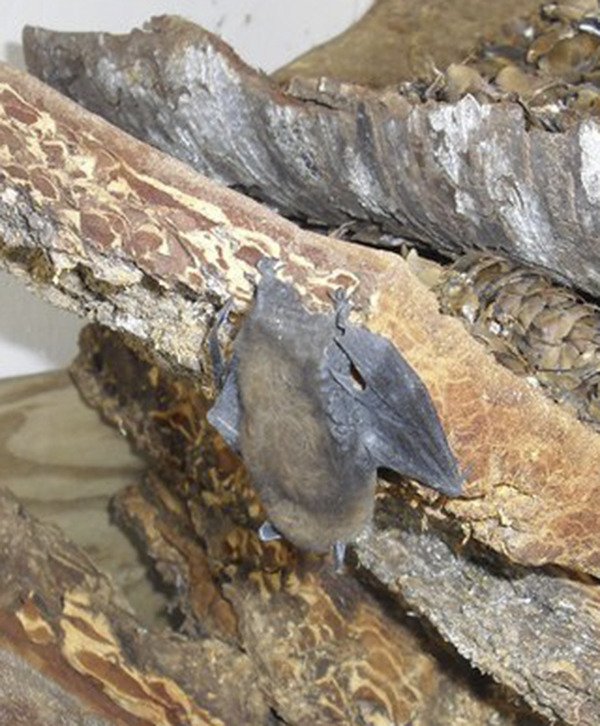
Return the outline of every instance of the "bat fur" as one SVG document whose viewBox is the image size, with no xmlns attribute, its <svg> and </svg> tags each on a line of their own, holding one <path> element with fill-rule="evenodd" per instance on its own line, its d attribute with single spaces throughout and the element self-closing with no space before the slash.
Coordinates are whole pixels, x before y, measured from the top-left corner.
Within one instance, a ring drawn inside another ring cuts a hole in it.
<svg viewBox="0 0 600 726">
<path fill-rule="evenodd" d="M 389 468 L 452 497 L 461 494 L 463 479 L 428 392 L 419 377 L 388 339 L 347 322 L 348 301 L 339 298 L 336 310 L 329 314 L 310 314 L 293 286 L 277 279 L 272 261 L 264 261 L 258 266 L 262 274 L 253 303 L 234 342 L 234 350 L 220 394 L 207 419 L 243 458 L 271 524 L 261 529 L 265 539 L 275 536 L 274 530 L 302 549 L 323 552 L 333 547 L 338 558 L 343 556 L 343 547 L 372 519 L 377 468 Z"/>
</svg>

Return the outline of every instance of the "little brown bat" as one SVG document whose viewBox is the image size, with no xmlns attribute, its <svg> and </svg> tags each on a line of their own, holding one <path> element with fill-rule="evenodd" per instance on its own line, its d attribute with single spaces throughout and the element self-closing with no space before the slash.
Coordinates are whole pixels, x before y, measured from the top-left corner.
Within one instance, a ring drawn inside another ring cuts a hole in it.
<svg viewBox="0 0 600 726">
<path fill-rule="evenodd" d="M 461 494 L 463 479 L 429 395 L 422 381 L 388 339 L 347 322 L 348 300 L 338 295 L 336 311 L 329 314 L 311 314 L 303 305 L 296 290 L 276 277 L 272 260 L 259 262 L 260 277 L 253 305 L 235 339 L 233 355 L 216 402 L 207 419 L 242 457 L 270 521 L 259 530 L 262 540 L 282 536 L 302 549 L 324 552 L 333 547 L 337 566 L 343 561 L 345 545 L 372 519 L 377 468 L 389 468 L 452 497 Z M 210 345 L 216 369 L 221 365 L 216 339 L 217 326 Z M 228 315 L 228 306 L 221 312 L 219 325 Z"/>
</svg>

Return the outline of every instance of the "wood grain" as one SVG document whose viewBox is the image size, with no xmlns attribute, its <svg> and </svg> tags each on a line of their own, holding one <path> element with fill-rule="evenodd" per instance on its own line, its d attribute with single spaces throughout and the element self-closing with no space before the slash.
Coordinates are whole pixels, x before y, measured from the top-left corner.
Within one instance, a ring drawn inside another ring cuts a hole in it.
<svg viewBox="0 0 600 726">
<path fill-rule="evenodd" d="M 121 489 L 138 481 L 144 472 L 144 461 L 131 451 L 128 443 L 116 430 L 106 426 L 97 414 L 83 402 L 66 371 L 58 371 L 44 374 L 0 381 L 0 477 L 2 484 L 13 492 L 32 514 L 45 522 L 55 524 L 116 581 L 142 621 L 151 624 L 164 620 L 165 598 L 148 580 L 146 568 L 133 544 L 113 522 L 110 511 L 110 499 Z"/>
</svg>

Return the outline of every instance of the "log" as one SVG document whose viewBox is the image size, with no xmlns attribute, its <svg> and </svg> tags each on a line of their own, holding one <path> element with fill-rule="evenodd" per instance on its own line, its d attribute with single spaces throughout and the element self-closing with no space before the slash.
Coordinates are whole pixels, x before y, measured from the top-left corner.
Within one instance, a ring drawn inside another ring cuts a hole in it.
<svg viewBox="0 0 600 726">
<path fill-rule="evenodd" d="M 364 623 L 363 606 L 371 613 L 372 603 L 368 594 L 376 581 L 396 616 L 407 611 L 418 615 L 476 668 L 523 697 L 532 709 L 552 720 L 576 724 L 596 724 L 600 715 L 600 690 L 596 679 L 600 650 L 599 592 L 593 581 L 585 582 L 548 568 L 519 568 L 471 543 L 460 543 L 451 528 L 444 535 L 416 501 L 405 502 L 391 486 L 379 490 L 375 529 L 357 540 L 351 569 L 368 586 L 367 590 L 331 577 L 326 568 L 282 542 L 261 544 L 255 535 L 263 515 L 243 469 L 204 422 L 203 401 L 196 382 L 160 373 L 150 354 L 106 329 L 87 327 L 82 334 L 80 354 L 71 371 L 85 398 L 108 419 L 126 431 L 136 447 L 152 459 L 154 475 L 143 487 L 132 487 L 118 496 L 120 518 L 142 539 L 163 575 L 175 580 L 174 566 L 188 584 L 181 592 L 181 607 L 194 620 L 194 567 L 189 561 L 199 559 L 202 545 L 217 581 L 222 570 L 228 573 L 227 597 L 241 619 L 246 653 L 259 652 L 267 670 L 275 674 L 286 664 L 311 662 L 297 628 L 330 626 L 312 639 L 331 659 L 330 675 L 338 692 L 347 693 L 340 661 L 355 663 L 355 656 L 336 654 L 331 637 L 342 641 L 350 628 L 360 636 Z M 373 667 L 355 666 L 380 683 L 402 685 L 418 667 L 414 654 L 401 669 L 405 678 L 374 675 Z M 443 712 L 454 713 L 455 687 L 442 696 L 427 695 L 421 682 L 414 687 L 426 700 L 442 699 L 434 723 L 445 723 Z M 298 602 L 285 604 L 284 594 L 312 603 L 312 612 L 302 626 L 297 620 Z M 406 639 L 384 658 L 380 653 L 377 662 L 397 662 L 407 645 Z M 277 608 L 267 634 L 261 626 L 263 609 Z M 263 596 L 260 605 L 248 592 L 247 577 Z M 424 648 L 439 655 L 429 629 Z M 294 690 L 308 694 L 311 683 L 298 682 Z M 182 546 L 183 531 L 198 544 Z M 282 637 L 281 621 L 295 623 Z M 465 723 L 481 723 L 477 718 L 464 715 Z M 343 610 L 340 602 L 360 604 Z M 395 631 L 385 624 L 388 641 Z M 294 672 L 306 675 L 300 666 L 292 666 Z M 457 663 L 455 652 L 445 663 Z M 191 457 L 188 442 L 194 442 Z"/>
<path fill-rule="evenodd" d="M 5 268 L 29 280 L 36 290 L 52 301 L 147 342 L 171 367 L 201 373 L 204 385 L 211 385 L 207 367 L 202 365 L 204 338 L 216 309 L 232 295 L 242 312 L 250 297 L 256 262 L 266 255 L 282 260 L 282 275 L 295 283 L 308 305 L 330 309 L 329 293 L 341 286 L 354 291 L 355 316 L 390 338 L 428 385 L 458 459 L 472 471 L 463 499 L 437 502 L 421 488 L 417 489 L 427 510 L 515 562 L 527 565 L 557 564 L 572 571 L 597 575 L 600 571 L 600 534 L 595 524 L 595 506 L 600 488 L 600 444 L 597 436 L 526 383 L 501 368 L 464 330 L 459 322 L 439 313 L 436 297 L 419 282 L 399 256 L 304 232 L 247 198 L 209 182 L 184 165 L 132 139 L 25 74 L 3 67 L 0 71 L 0 137 L 6 142 L 0 151 L 3 173 L 0 182 L 0 258 Z"/>
<path fill-rule="evenodd" d="M 421 629 L 402 607 L 355 578 L 352 566 L 343 574 L 335 575 L 329 562 L 317 556 L 303 555 L 284 542 L 261 543 L 257 536 L 258 524 L 264 515 L 240 462 L 228 452 L 219 436 L 205 424 L 206 403 L 195 381 L 162 373 L 148 352 L 125 344 L 119 335 L 97 327 L 87 327 L 82 334 L 80 354 L 71 371 L 86 400 L 130 436 L 136 448 L 150 458 L 152 470 L 142 486 L 130 486 L 116 496 L 118 519 L 142 542 L 161 576 L 173 587 L 176 607 L 186 615 L 186 629 L 211 626 L 200 602 L 212 602 L 220 596 L 199 598 L 199 594 L 221 591 L 234 610 L 241 646 L 260 667 L 260 679 L 265 691 L 272 692 L 278 714 L 289 723 L 376 723 L 376 716 L 384 723 L 473 724 L 496 718 L 503 722 L 534 723 L 526 709 L 519 711 L 515 694 L 496 690 L 489 680 L 468 671 L 465 663 L 444 649 L 432 633 Z M 475 698 L 475 689 L 481 689 L 481 698 Z"/>
<path fill-rule="evenodd" d="M 497 104 L 468 95 L 453 103 L 416 99 L 390 88 L 379 92 L 326 79 L 293 83 L 287 92 L 243 63 L 222 41 L 199 27 L 175 17 L 161 17 L 126 35 L 57 33 L 28 27 L 23 34 L 27 65 L 37 76 L 122 128 L 193 166 L 199 172 L 266 202 L 286 216 L 329 229 L 340 227 L 352 238 L 394 248 L 403 236 L 451 257 L 473 248 L 504 252 L 515 259 L 545 268 L 556 277 L 597 296 L 600 292 L 598 237 L 600 233 L 598 122 L 584 113 L 562 133 L 552 133 L 531 122 L 533 115 L 509 94 Z"/>
<path fill-rule="evenodd" d="M 169 633 L 176 622 L 182 646 L 180 656 L 174 647 L 170 655 L 180 663 L 193 642 L 199 652 L 211 641 L 216 657 L 220 640 L 224 651 L 214 669 L 236 666 L 228 656 L 243 647 L 261 673 L 260 694 L 280 694 L 268 701 L 279 716 L 287 712 L 286 723 L 303 723 L 312 711 L 313 722 L 334 723 L 339 720 L 326 707 L 327 690 L 322 681 L 316 687 L 313 668 L 324 670 L 323 658 L 354 659 L 350 671 L 355 685 L 350 687 L 342 672 L 347 717 L 342 723 L 365 723 L 359 715 L 369 709 L 393 712 L 395 721 L 404 722 L 417 713 L 427 719 L 445 704 L 455 711 L 466 701 L 466 713 L 476 722 L 497 710 L 488 698 L 480 698 L 459 668 L 452 672 L 432 654 L 425 652 L 418 634 L 389 615 L 380 614 L 376 602 L 350 581 L 339 591 L 335 578 L 328 577 L 329 589 L 337 599 L 330 603 L 312 578 L 295 601 L 265 605 L 262 588 L 250 577 L 246 582 L 239 617 L 229 604 L 231 598 L 206 565 L 203 544 L 179 509 L 175 520 L 173 508 L 162 509 L 148 553 L 160 552 L 161 571 L 171 596 L 165 599 L 172 618 L 147 618 L 148 581 L 145 593 L 122 590 L 134 608 L 137 629 Z M 96 564 L 105 563 L 115 583 L 131 584 L 125 579 L 138 562 L 137 552 L 127 555 L 118 538 L 124 534 L 113 524 L 110 530 L 99 521 L 106 508 L 106 499 L 100 495 L 124 489 L 118 497 L 149 526 L 148 510 L 158 507 L 142 500 L 139 465 L 133 472 L 125 465 L 134 459 L 121 435 L 102 423 L 95 412 L 83 404 L 65 371 L 2 383 L 0 402 L 0 466 L 5 480 L 47 521 L 57 522 L 89 550 Z M 143 719 L 129 718 L 116 707 L 108 721 L 91 713 L 84 694 L 63 687 L 69 671 L 61 672 L 60 659 L 41 663 L 19 642 L 15 651 L 5 634 L 6 621 L 1 618 L 4 637 L 0 637 L 0 723 L 8 725 L 20 723 L 97 723 L 149 723 Z M 301 671 L 316 704 L 299 696 L 298 679 L 289 676 L 289 664 L 278 663 L 279 671 L 264 668 L 266 646 L 281 653 L 269 640 L 271 622 L 279 623 L 278 638 L 284 623 L 297 634 L 295 670 Z M 325 646 L 303 672 L 299 657 L 304 652 L 309 663 L 316 656 L 310 636 L 319 634 L 321 616 L 325 624 L 334 616 L 340 624 L 327 654 Z M 16 602 L 16 611 L 31 638 L 44 633 L 46 621 L 34 620 L 32 603 L 21 616 L 21 601 Z M 258 709 L 235 712 L 235 701 L 229 705 L 226 723 L 266 723 Z M 340 597 L 351 597 L 361 608 L 343 635 L 343 622 L 350 619 L 347 612 L 338 612 Z M 327 611 L 312 610 L 309 622 L 297 622 L 304 600 L 317 596 Z M 207 675 L 204 661 L 196 659 L 188 680 L 199 691 Z M 36 538 L 14 540 L 27 557 L 39 557 Z M 29 587 L 27 570 L 8 571 L 12 559 L 8 558 L 5 583 L 17 578 L 23 587 Z M 119 612 L 110 625 L 119 631 L 118 649 L 129 648 Z M 75 567 L 90 568 L 81 551 L 70 548 Z M 94 694 L 112 690 L 107 675 L 90 690 Z M 239 632 L 238 619 L 243 615 L 252 622 L 246 639 Z M 89 639 L 87 658 L 109 659 L 99 644 L 96 654 Z M 49 590 L 36 588 L 33 596 L 26 590 L 27 602 L 34 598 L 38 606 Z M 163 639 L 149 639 L 144 646 L 165 649 Z M 172 723 L 155 709 L 152 724 Z M 158 501 L 175 501 L 163 488 Z M 98 609 L 88 615 L 99 621 L 105 611 Z M 214 695 L 217 699 L 228 698 L 226 687 Z M 124 711 L 143 710 L 141 700 Z M 182 715 L 179 724 L 198 722 Z M 146 664 L 153 657 L 151 651 L 143 657 Z M 116 659 L 125 660 L 125 654 L 117 651 Z M 88 505 L 75 512 L 76 503 Z M 115 599 L 121 599 L 118 588 L 114 588 Z M 153 420 L 165 432 L 158 416 Z M 52 419 L 52 427 L 39 425 Z M 175 453 L 183 450 L 173 441 Z M 149 475 L 157 490 L 156 476 Z M 60 589 L 62 579 L 52 583 Z M 52 546 L 47 553 L 54 559 Z"/>
<path fill-rule="evenodd" d="M 122 595 L 107 576 L 97 569 L 83 552 L 64 537 L 55 526 L 38 523 L 7 490 L 0 490 L 0 574 L 4 584 L 0 601 L 0 658 L 12 669 L 0 678 L 0 700 L 5 693 L 2 716 L 8 716 L 20 703 L 33 720 L 42 710 L 48 723 L 54 714 L 65 717 L 70 714 L 82 724 L 161 725 L 243 723 L 270 724 L 269 706 L 257 683 L 257 675 L 251 660 L 236 647 L 217 638 L 185 639 L 176 634 L 145 629 L 134 617 Z M 11 695 L 11 683 L 19 672 L 25 677 L 17 698 Z"/>
</svg>

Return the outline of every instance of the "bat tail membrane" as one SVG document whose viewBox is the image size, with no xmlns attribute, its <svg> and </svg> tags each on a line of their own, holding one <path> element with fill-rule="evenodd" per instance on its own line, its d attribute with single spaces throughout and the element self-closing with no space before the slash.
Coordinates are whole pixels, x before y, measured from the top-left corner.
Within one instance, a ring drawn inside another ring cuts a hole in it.
<svg viewBox="0 0 600 726">
<path fill-rule="evenodd" d="M 389 340 L 362 328 L 347 326 L 342 334 L 336 336 L 336 342 L 360 375 L 364 384 L 362 390 L 347 385 L 345 390 L 368 411 L 367 428 L 364 433 L 365 443 L 378 467 L 391 469 L 416 480 L 449 496 L 460 496 L 464 480 L 457 461 L 451 450 L 431 397 L 422 381 Z M 335 379 L 339 381 L 340 371 L 336 371 Z"/>
</svg>

